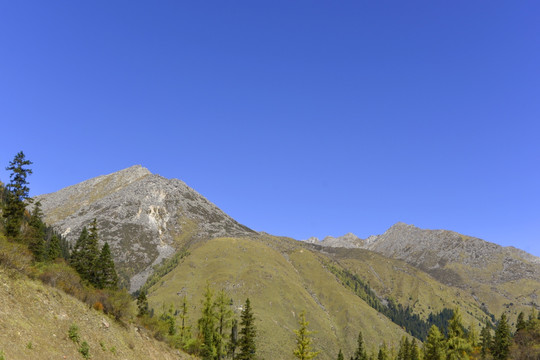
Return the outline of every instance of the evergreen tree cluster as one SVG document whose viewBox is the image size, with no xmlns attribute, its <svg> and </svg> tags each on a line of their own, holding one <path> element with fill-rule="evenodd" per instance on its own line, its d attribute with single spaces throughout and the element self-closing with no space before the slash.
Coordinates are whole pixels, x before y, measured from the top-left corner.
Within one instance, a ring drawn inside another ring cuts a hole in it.
<svg viewBox="0 0 540 360">
<path fill-rule="evenodd" d="M 155 331 L 158 339 L 166 340 L 170 345 L 196 355 L 205 360 L 220 360 L 224 359 L 247 360 L 256 359 L 256 345 L 255 341 L 257 334 L 254 315 L 249 298 L 245 302 L 238 321 L 232 308 L 232 300 L 223 289 L 215 295 L 211 287 L 207 285 L 202 301 L 201 314 L 197 322 L 197 334 L 193 338 L 191 326 L 189 326 L 187 297 L 184 295 L 179 309 L 175 309 L 171 306 L 163 310 L 159 317 L 154 317 L 154 309 L 149 309 L 146 290 L 140 291 L 137 298 L 138 316 L 143 325 Z"/>
<path fill-rule="evenodd" d="M 100 251 L 99 244 L 98 234 L 97 221 L 95 218 L 90 226 L 89 232 L 86 227 L 83 228 L 79 237 L 71 254 L 70 263 L 76 271 L 80 274 L 81 278 L 98 289 L 116 289 L 118 286 L 118 276 L 116 272 L 109 245 L 106 241 Z"/>
<path fill-rule="evenodd" d="M 27 159 L 21 150 L 9 164 L 6 170 L 11 171 L 9 184 L 6 186 L 0 186 L 0 205 L 2 212 L 2 227 L 7 238 L 12 241 L 26 245 L 32 253 L 36 262 L 41 262 L 54 261 L 55 259 L 62 258 L 66 260 L 69 258 L 69 246 L 66 240 L 49 226 L 44 223 L 42 219 L 43 215 L 40 201 L 36 202 L 31 212 L 27 211 L 27 207 L 33 202 L 29 195 L 30 190 L 28 184 L 27 178 L 33 171 L 27 167 L 33 163 Z"/>
<path fill-rule="evenodd" d="M 351 290 L 373 308 L 387 317 L 393 322 L 402 327 L 411 335 L 423 341 L 427 338 L 429 329 L 432 325 L 436 325 L 446 333 L 448 321 L 453 315 L 453 310 L 444 308 L 441 312 L 435 314 L 430 313 L 426 321 L 422 319 L 409 308 L 396 303 L 393 299 L 386 299 L 386 305 L 380 300 L 370 286 L 356 275 L 343 268 L 338 267 L 331 264 L 326 264 L 327 268 L 340 280 L 342 284 Z"/>
</svg>

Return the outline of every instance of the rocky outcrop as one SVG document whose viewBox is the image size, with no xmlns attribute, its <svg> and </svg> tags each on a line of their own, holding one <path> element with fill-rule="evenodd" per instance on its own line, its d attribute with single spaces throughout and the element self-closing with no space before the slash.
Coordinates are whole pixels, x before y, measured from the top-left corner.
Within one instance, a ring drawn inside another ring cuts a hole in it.
<svg viewBox="0 0 540 360">
<path fill-rule="evenodd" d="M 97 177 L 54 193 L 39 196 L 35 199 L 41 201 L 46 222 L 62 233 L 71 244 L 75 242 L 84 226 L 88 226 L 93 219 L 97 219 L 101 241 L 107 241 L 111 247 L 117 268 L 122 278 L 129 282 L 130 291 L 134 291 L 144 284 L 154 265 L 158 264 L 165 258 L 172 256 L 176 249 L 193 241 L 225 236 L 241 237 L 255 234 L 254 231 L 238 223 L 201 195 L 178 179 L 168 179 L 151 173 L 147 169 L 140 166 L 134 166 L 115 173 Z"/>
</svg>

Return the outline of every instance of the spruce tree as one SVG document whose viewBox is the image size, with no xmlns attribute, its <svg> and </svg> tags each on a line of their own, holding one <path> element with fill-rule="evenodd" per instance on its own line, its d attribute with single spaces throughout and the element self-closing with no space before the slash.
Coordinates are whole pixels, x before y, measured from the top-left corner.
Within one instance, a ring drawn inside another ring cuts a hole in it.
<svg viewBox="0 0 540 360">
<path fill-rule="evenodd" d="M 424 360 L 445 360 L 445 348 L 444 337 L 440 332 L 437 326 L 434 325 L 433 324 L 428 333 L 428 336 L 424 345 Z"/>
<path fill-rule="evenodd" d="M 217 356 L 217 359 L 220 360 L 227 354 L 226 342 L 226 338 L 227 330 L 231 325 L 233 313 L 230 307 L 231 303 L 231 299 L 227 296 L 224 290 L 222 290 L 216 295 L 215 305 L 217 321 L 217 327 L 215 343 Z"/>
<path fill-rule="evenodd" d="M 311 341 L 310 335 L 313 333 L 307 329 L 309 322 L 305 318 L 305 311 L 302 311 L 299 316 L 299 324 L 300 328 L 297 330 L 293 330 L 296 335 L 296 347 L 293 351 L 293 355 L 298 359 L 303 360 L 307 360 L 315 358 L 319 352 L 317 351 L 315 352 L 311 351 Z"/>
<path fill-rule="evenodd" d="M 516 332 L 518 332 L 525 329 L 527 324 L 526 323 L 524 319 L 524 313 L 522 312 L 521 311 L 518 315 L 516 325 Z"/>
<path fill-rule="evenodd" d="M 103 246 L 99 257 L 95 267 L 94 284 L 97 288 L 117 289 L 118 285 L 118 276 L 115 269 L 115 265 L 111 255 L 110 248 L 106 241 Z"/>
<path fill-rule="evenodd" d="M 366 360 L 368 359 L 367 352 L 364 345 L 362 333 L 360 330 L 357 341 L 357 348 L 351 360 Z"/>
<path fill-rule="evenodd" d="M 498 323 L 496 328 L 491 351 L 494 360 L 505 360 L 508 358 L 510 345 L 511 345 L 511 335 L 508 323 L 507 322 L 506 314 L 503 313 Z"/>
<path fill-rule="evenodd" d="M 238 323 L 237 319 L 233 319 L 231 327 L 231 331 L 227 348 L 228 348 L 228 354 L 229 358 L 234 359 L 235 359 L 236 350 L 238 347 L 239 340 L 238 337 Z"/>
<path fill-rule="evenodd" d="M 83 227 L 82 231 L 77 240 L 70 256 L 70 263 L 73 268 L 80 274 L 83 279 L 87 276 L 83 276 L 88 267 L 87 266 L 86 261 L 83 257 L 84 250 L 87 246 L 88 240 L 88 232 L 86 227 Z"/>
<path fill-rule="evenodd" d="M 338 355 L 337 360 L 344 360 L 344 356 L 341 349 L 340 348 Z"/>
<path fill-rule="evenodd" d="M 187 349 L 192 341 L 191 331 L 191 327 L 187 324 L 188 302 L 185 294 L 182 299 L 179 316 L 181 321 L 180 328 L 180 336 L 181 344 L 183 349 Z"/>
<path fill-rule="evenodd" d="M 492 346 L 492 339 L 490 327 L 491 327 L 487 318 L 486 319 L 485 324 L 481 331 L 480 336 L 481 359 L 485 360 L 487 358 Z"/>
<path fill-rule="evenodd" d="M 137 298 L 138 315 L 136 316 L 141 317 L 142 317 L 149 314 L 149 307 L 147 298 L 147 294 L 145 290 L 141 290 Z"/>
<path fill-rule="evenodd" d="M 199 330 L 200 356 L 205 360 L 214 360 L 217 354 L 215 345 L 216 333 L 216 322 L 215 305 L 213 301 L 213 293 L 208 283 L 207 284 L 202 305 L 202 312 L 201 317 L 198 321 Z"/>
<path fill-rule="evenodd" d="M 411 343 L 410 342 L 409 351 L 409 360 L 418 360 L 420 359 L 420 355 L 418 346 L 414 337 Z"/>
<path fill-rule="evenodd" d="M 458 307 L 454 312 L 453 316 L 449 323 L 448 329 L 447 350 L 447 360 L 468 360 L 469 356 L 472 351 L 472 347 L 465 335 L 463 328 L 461 314 Z"/>
<path fill-rule="evenodd" d="M 20 233 L 20 232 L 25 210 L 26 202 L 32 202 L 29 198 L 29 190 L 28 183 L 26 179 L 28 175 L 32 174 L 32 170 L 26 167 L 32 164 L 32 162 L 26 159 L 24 154 L 21 150 L 9 164 L 6 170 L 11 171 L 10 178 L 10 183 L 6 186 L 7 192 L 6 203 L 3 210 L 2 215 L 5 219 L 5 232 L 7 237 L 13 239 L 17 239 Z"/>
<path fill-rule="evenodd" d="M 239 352 L 237 360 L 251 360 L 255 359 L 256 355 L 256 343 L 255 345 L 256 330 L 254 320 L 255 320 L 252 311 L 249 298 L 247 298 L 243 309 L 241 315 L 241 320 L 240 324 L 241 326 L 239 344 Z"/>
<path fill-rule="evenodd" d="M 379 360 L 389 360 L 388 348 L 385 342 L 384 341 L 382 345 L 379 349 L 378 355 L 377 358 Z"/>
<path fill-rule="evenodd" d="M 45 240 L 46 235 L 45 234 L 46 226 L 42 219 L 41 203 L 38 201 L 35 205 L 30 217 L 28 224 L 29 225 L 26 238 L 29 248 L 32 252 L 36 261 L 40 262 L 46 260 L 47 254 Z"/>
<path fill-rule="evenodd" d="M 62 250 L 60 241 L 59 237 L 55 234 L 53 234 L 49 242 L 47 250 L 47 256 L 48 260 L 54 260 L 58 258 L 62 257 Z"/>
<path fill-rule="evenodd" d="M 99 288 L 100 286 L 100 281 L 98 273 L 99 263 L 99 258 L 101 253 L 99 250 L 99 245 L 97 221 L 94 217 L 89 230 L 87 246 L 84 253 L 87 263 L 87 276 L 90 283 L 95 286 Z"/>
</svg>

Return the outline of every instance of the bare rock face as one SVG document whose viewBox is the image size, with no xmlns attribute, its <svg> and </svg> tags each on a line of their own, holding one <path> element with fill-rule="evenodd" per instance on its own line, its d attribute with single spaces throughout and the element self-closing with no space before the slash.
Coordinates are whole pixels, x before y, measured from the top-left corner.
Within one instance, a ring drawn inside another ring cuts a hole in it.
<svg viewBox="0 0 540 360">
<path fill-rule="evenodd" d="M 129 281 L 130 291 L 135 291 L 142 286 L 151 272 L 153 265 L 159 264 L 163 259 L 172 256 L 177 249 L 188 242 L 216 237 L 229 236 L 239 237 L 256 234 L 254 231 L 238 223 L 197 192 L 180 180 L 164 178 L 150 173 L 147 169 L 140 166 L 134 166 L 115 173 L 97 177 L 50 194 L 40 195 L 35 199 L 41 201 L 46 222 L 62 233 L 71 244 L 75 243 L 83 227 L 88 225 L 96 217 L 101 242 L 108 241 L 119 273 L 123 279 Z"/>
<path fill-rule="evenodd" d="M 323 246 L 351 248 L 362 248 L 376 252 L 390 258 L 402 260 L 429 273 L 443 283 L 454 286 L 463 286 L 472 282 L 480 283 L 497 284 L 523 279 L 531 279 L 537 281 L 540 277 L 540 258 L 513 247 L 505 247 L 476 238 L 445 230 L 427 230 L 403 223 L 398 222 L 381 235 L 370 236 L 366 240 L 362 240 L 351 234 L 336 238 L 327 237 L 321 241 L 315 238 L 310 238 L 307 242 Z"/>
</svg>

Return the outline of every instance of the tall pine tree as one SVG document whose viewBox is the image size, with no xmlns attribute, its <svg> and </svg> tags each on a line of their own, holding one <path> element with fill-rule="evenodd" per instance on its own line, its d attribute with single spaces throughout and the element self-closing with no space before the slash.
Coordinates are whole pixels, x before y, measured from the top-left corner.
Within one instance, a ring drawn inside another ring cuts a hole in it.
<svg viewBox="0 0 540 360">
<path fill-rule="evenodd" d="M 255 342 L 256 334 L 256 329 L 254 321 L 254 315 L 253 315 L 249 298 L 247 298 L 243 309 L 241 315 L 241 320 L 240 324 L 241 326 L 239 344 L 239 352 L 237 360 L 254 360 L 256 357 L 256 346 Z"/>
<path fill-rule="evenodd" d="M 444 338 L 437 326 L 433 325 L 428 332 L 428 336 L 424 345 L 424 360 L 445 360 L 445 345 Z"/>
<path fill-rule="evenodd" d="M 207 284 L 202 304 L 201 317 L 198 321 L 199 330 L 200 356 L 205 360 L 214 360 L 217 354 L 215 345 L 216 333 L 216 320 L 215 305 L 213 301 L 213 293 L 208 283 Z"/>
<path fill-rule="evenodd" d="M 368 358 L 363 339 L 362 333 L 360 330 L 357 340 L 357 348 L 355 352 L 353 357 L 351 357 L 351 360 L 367 360 Z"/>
<path fill-rule="evenodd" d="M 508 358 L 511 341 L 511 335 L 508 323 L 507 322 L 506 314 L 503 313 L 500 318 L 496 328 L 491 351 L 494 360 L 505 360 Z"/>
<path fill-rule="evenodd" d="M 482 329 L 480 335 L 480 347 L 481 359 L 483 360 L 487 359 L 487 358 L 491 351 L 492 345 L 491 326 L 488 319 L 486 318 L 484 327 Z"/>
<path fill-rule="evenodd" d="M 32 169 L 26 168 L 33 163 L 26 159 L 24 154 L 21 150 L 9 164 L 6 170 L 10 171 L 10 181 L 6 188 L 7 190 L 6 203 L 3 210 L 2 215 L 5 219 L 5 232 L 7 237 L 13 239 L 17 239 L 20 233 L 22 223 L 24 215 L 26 203 L 32 201 L 29 198 L 29 190 L 27 178 L 32 173 Z"/>
<path fill-rule="evenodd" d="M 215 342 L 217 357 L 218 360 L 221 360 L 227 353 L 226 340 L 228 329 L 231 325 L 233 313 L 230 307 L 231 303 L 231 299 L 227 296 L 224 290 L 218 292 L 216 297 L 215 304 L 217 323 L 216 335 Z"/>
<path fill-rule="evenodd" d="M 115 265 L 111 255 L 110 248 L 106 241 L 103 246 L 96 264 L 94 272 L 94 284 L 97 288 L 118 289 L 118 276 L 115 269 Z"/>
<path fill-rule="evenodd" d="M 469 356 L 472 351 L 472 347 L 467 338 L 465 334 L 464 329 L 462 324 L 461 315 L 459 308 L 456 308 L 454 312 L 453 316 L 449 323 L 448 331 L 447 348 L 447 360 L 468 360 Z"/>
</svg>

